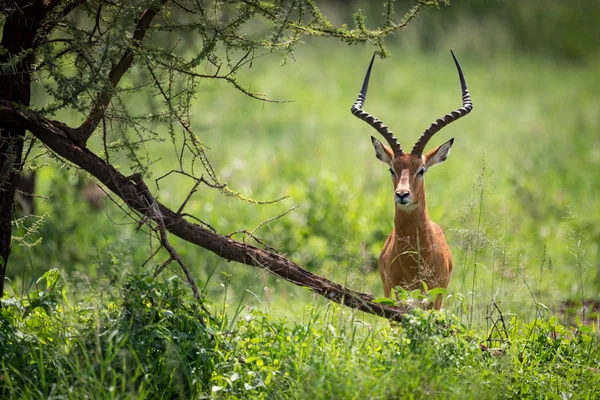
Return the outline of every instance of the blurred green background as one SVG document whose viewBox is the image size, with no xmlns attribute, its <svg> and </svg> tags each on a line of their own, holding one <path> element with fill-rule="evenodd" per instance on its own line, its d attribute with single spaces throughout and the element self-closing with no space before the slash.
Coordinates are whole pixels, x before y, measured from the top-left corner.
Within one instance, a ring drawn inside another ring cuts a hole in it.
<svg viewBox="0 0 600 400">
<path fill-rule="evenodd" d="M 491 299 L 495 298 L 505 312 L 528 316 L 545 308 L 563 314 L 568 300 L 591 304 L 600 298 L 599 250 L 600 234 L 598 209 L 600 156 L 598 103 L 600 64 L 598 49 L 600 1 L 454 1 L 451 6 L 422 12 L 414 22 L 386 42 L 392 57 L 376 60 L 365 109 L 384 121 L 408 149 L 433 120 L 460 106 L 460 87 L 449 49 L 453 49 L 463 67 L 474 104 L 474 112 L 436 134 L 428 149 L 455 137 L 452 153 L 446 162 L 426 175 L 430 217 L 444 228 L 453 253 L 455 267 L 445 308 L 464 317 L 466 311 L 482 322 Z M 260 201 L 290 196 L 274 205 L 254 205 L 203 187 L 194 197 L 186 210 L 224 234 L 243 229 L 249 230 L 295 206 L 299 207 L 278 220 L 263 225 L 255 234 L 302 266 L 358 290 L 383 295 L 375 262 L 393 221 L 393 201 L 388 169 L 375 159 L 369 137 L 377 133 L 348 112 L 358 92 L 374 46 L 348 46 L 331 39 L 311 39 L 296 48 L 292 62 L 276 54 L 258 59 L 237 77 L 243 87 L 278 100 L 293 100 L 284 104 L 264 103 L 247 97 L 223 82 L 199 81 L 191 119 L 193 129 L 207 147 L 216 171 L 231 188 Z M 37 214 L 46 216 L 37 233 L 26 231 L 27 221 L 19 224 L 14 236 L 26 238 L 15 244 L 7 273 L 16 292 L 26 291 L 45 270 L 57 267 L 84 289 L 109 285 L 127 270 L 151 271 L 168 257 L 162 253 L 144 266 L 151 250 L 158 247 L 108 199 L 102 211 L 93 211 L 79 194 L 88 177 L 57 160 L 42 155 L 32 162 L 39 167 L 38 193 Z M 203 250 L 171 238 L 213 300 L 224 298 L 228 301 L 268 310 L 283 316 L 292 316 L 313 300 L 310 293 L 253 268 L 228 263 Z M 330 2 L 324 4 L 323 12 L 336 23 L 349 22 L 351 13 L 362 7 L 372 28 L 382 23 L 381 5 L 375 2 Z M 152 165 L 148 183 L 173 169 L 177 161 L 171 142 L 142 144 Z M 150 187 L 162 202 L 177 209 L 194 183 L 175 174 Z M 131 111 L 139 115 L 153 109 L 157 100 L 146 93 L 131 93 L 127 99 Z M 133 167 L 124 152 L 116 162 L 124 172 Z M 396 2 L 399 16 L 415 2 Z M 81 121 L 81 114 L 60 114 L 64 121 Z M 34 91 L 34 97 L 43 103 L 43 93 Z M 598 319 L 590 307 L 587 318 Z M 126 79 L 137 80 L 135 70 Z"/>
</svg>

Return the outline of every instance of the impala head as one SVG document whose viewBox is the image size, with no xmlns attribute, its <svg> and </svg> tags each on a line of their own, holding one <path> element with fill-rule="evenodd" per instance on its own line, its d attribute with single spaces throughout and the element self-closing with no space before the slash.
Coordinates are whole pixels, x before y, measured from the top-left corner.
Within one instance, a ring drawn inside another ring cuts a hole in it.
<svg viewBox="0 0 600 400">
<path fill-rule="evenodd" d="M 432 123 L 419 138 L 410 153 L 405 153 L 401 145 L 387 126 L 373 116 L 362 109 L 366 98 L 370 75 L 375 56 L 373 56 L 368 69 L 359 95 L 351 110 L 354 115 L 363 120 L 378 131 L 386 140 L 389 146 L 372 137 L 372 141 L 376 156 L 381 161 L 388 165 L 393 179 L 395 203 L 399 209 L 408 211 L 413 209 L 424 200 L 424 174 L 432 167 L 445 161 L 450 152 L 454 138 L 423 155 L 424 148 L 433 135 L 446 125 L 468 114 L 473 107 L 464 77 L 460 65 L 452 52 L 458 72 L 461 85 L 463 107 L 449 113 Z"/>
<path fill-rule="evenodd" d="M 405 153 L 395 156 L 391 148 L 383 144 L 378 140 L 373 137 L 371 137 L 376 156 L 379 160 L 388 165 L 392 177 L 394 192 L 394 199 L 398 208 L 409 211 L 424 200 L 424 175 L 430 168 L 443 162 L 448 157 L 454 138 L 430 151 L 424 155 L 418 155 L 411 153 Z"/>
</svg>

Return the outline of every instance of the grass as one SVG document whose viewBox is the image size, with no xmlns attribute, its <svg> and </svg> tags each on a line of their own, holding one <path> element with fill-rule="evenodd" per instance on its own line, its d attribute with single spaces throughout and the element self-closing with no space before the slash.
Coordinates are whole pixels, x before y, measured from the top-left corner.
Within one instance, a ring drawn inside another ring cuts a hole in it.
<svg viewBox="0 0 600 400">
<path fill-rule="evenodd" d="M 598 313 L 588 309 L 582 323 L 561 313 L 566 300 L 581 302 L 599 298 L 600 282 L 597 272 L 600 212 L 596 206 L 600 188 L 596 172 L 599 162 L 597 103 L 599 59 L 571 64 L 517 54 L 480 56 L 454 48 L 464 69 L 475 107 L 473 113 L 436 134 L 431 146 L 456 138 L 450 158 L 426 177 L 430 216 L 445 229 L 456 265 L 442 315 L 416 311 L 401 326 L 391 327 L 384 321 L 327 304 L 304 290 L 272 278 L 262 271 L 230 264 L 173 238 L 172 242 L 203 284 L 209 315 L 192 307 L 177 279 L 153 282 L 143 276 L 165 260 L 164 253 L 141 268 L 148 255 L 149 238 L 109 203 L 103 212 L 91 213 L 77 195 L 86 177 L 43 157 L 39 193 L 48 198 L 37 207 L 46 220 L 27 239 L 39 245 L 14 247 L 8 271 L 15 297 L 3 310 L 1 391 L 12 398 L 80 398 L 95 392 L 107 398 L 177 397 L 267 398 L 488 398 L 597 398 L 600 388 L 596 332 Z M 223 233 L 252 228 L 298 204 L 300 208 L 258 229 L 257 234 L 299 264 L 353 288 L 382 295 L 375 260 L 392 225 L 393 209 L 388 172 L 375 158 L 368 138 L 376 132 L 349 114 L 370 56 L 370 49 L 326 45 L 320 48 L 304 47 L 296 54 L 297 62 L 281 67 L 265 57 L 238 78 L 246 87 L 266 93 L 269 98 L 295 100 L 285 104 L 262 103 L 242 96 L 229 86 L 200 81 L 191 126 L 207 146 L 216 171 L 233 189 L 258 200 L 290 197 L 273 205 L 254 205 L 205 189 L 190 201 L 188 211 Z M 365 108 L 386 122 L 408 148 L 431 121 L 459 105 L 459 85 L 449 51 L 422 52 L 408 47 L 394 47 L 392 59 L 376 61 Z M 152 165 L 151 183 L 176 165 L 171 142 L 145 144 Z M 177 209 L 193 183 L 173 175 L 153 189 L 160 200 Z M 69 284 L 69 290 L 47 289 L 36 278 L 56 267 Z M 132 113 L 145 113 L 159 101 L 150 96 L 131 97 Z M 493 324 L 497 319 L 492 298 L 506 317 L 507 331 L 502 338 Z M 479 347 L 492 332 L 492 345 L 502 347 L 501 354 L 482 353 Z M 125 153 L 113 158 L 125 173 L 132 167 Z M 23 236 L 31 222 L 23 221 L 14 235 Z M 63 120 L 77 121 L 78 115 L 62 115 Z"/>
<path fill-rule="evenodd" d="M 318 398 L 466 398 L 596 398 L 600 392 L 599 357 L 597 339 L 589 326 L 566 327 L 555 318 L 538 319 L 526 324 L 513 317 L 508 320 L 501 347 L 491 352 L 481 352 L 481 344 L 500 343 L 497 336 L 490 341 L 465 327 L 456 317 L 417 309 L 406 317 L 400 325 L 378 327 L 367 322 L 358 314 L 331 304 L 316 302 L 306 307 L 300 317 L 294 320 L 276 318 L 257 310 L 238 310 L 233 320 L 225 310 L 205 301 L 201 310 L 177 276 L 160 282 L 143 275 L 133 275 L 106 291 L 100 301 L 92 295 L 73 304 L 68 300 L 69 289 L 57 270 L 51 270 L 38 281 L 36 290 L 28 298 L 3 300 L 2 317 L 0 393 L 6 398 L 83 398 L 93 393 L 95 398 Z"/>
</svg>

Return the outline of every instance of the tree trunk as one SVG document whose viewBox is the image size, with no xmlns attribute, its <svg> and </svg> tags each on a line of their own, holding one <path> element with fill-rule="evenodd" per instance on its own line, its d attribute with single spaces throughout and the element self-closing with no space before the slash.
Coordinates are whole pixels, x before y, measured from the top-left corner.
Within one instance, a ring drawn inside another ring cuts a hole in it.
<svg viewBox="0 0 600 400">
<path fill-rule="evenodd" d="M 12 11 L 8 14 L 4 25 L 1 44 L 4 51 L 0 56 L 0 63 L 8 65 L 5 70 L 0 71 L 0 98 L 26 106 L 30 106 L 30 85 L 31 79 L 30 70 L 34 57 L 32 52 L 27 55 L 15 65 L 9 65 L 10 61 L 17 59 L 26 51 L 32 49 L 33 43 L 47 9 L 43 1 L 19 2 L 15 1 L 7 4 L 7 9 L 12 6 Z M 4 293 L 4 281 L 10 252 L 11 236 L 11 222 L 14 210 L 14 197 L 16 188 L 18 184 L 22 167 L 22 154 L 25 135 L 25 130 L 17 124 L 5 121 L 0 126 L 0 299 Z"/>
</svg>

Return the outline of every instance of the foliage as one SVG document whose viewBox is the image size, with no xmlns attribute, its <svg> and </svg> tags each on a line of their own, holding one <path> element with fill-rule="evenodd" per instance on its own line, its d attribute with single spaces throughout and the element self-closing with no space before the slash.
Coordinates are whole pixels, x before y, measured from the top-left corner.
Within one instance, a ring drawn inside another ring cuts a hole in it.
<svg viewBox="0 0 600 400">
<path fill-rule="evenodd" d="M 235 76 L 242 67 L 252 67 L 254 60 L 279 50 L 287 60 L 298 42 L 310 36 L 335 38 L 348 44 L 371 42 L 379 46 L 381 56 L 385 56 L 383 38 L 406 26 L 423 8 L 439 6 L 438 1 L 418 2 L 402 20 L 396 20 L 391 0 L 387 2 L 385 28 L 368 29 L 360 10 L 354 15 L 355 27 L 337 26 L 326 18 L 314 1 L 246 1 L 170 2 L 165 0 L 107 4 L 102 1 L 91 0 L 80 2 L 8 2 L 0 14 L 3 31 L 0 67 L 2 104 L 10 123 L 2 132 L 3 144 L 13 140 L 18 152 L 1 152 L 2 165 L 10 166 L 11 170 L 0 212 L 5 225 L 12 220 L 12 199 L 20 173 L 32 154 L 32 169 L 37 169 L 36 159 L 50 149 L 51 157 L 64 157 L 78 167 L 96 176 L 132 209 L 147 216 L 124 212 L 131 219 L 150 228 L 149 238 L 155 237 L 184 270 L 197 296 L 196 284 L 183 261 L 169 243 L 163 215 L 155 213 L 153 196 L 141 179 L 151 177 L 155 160 L 148 148 L 152 143 L 170 142 L 177 164 L 155 181 L 158 190 L 160 181 L 175 173 L 188 178 L 194 185 L 179 207 L 176 218 L 185 225 L 187 216 L 207 226 L 202 220 L 184 212 L 185 205 L 201 184 L 250 203 L 271 203 L 253 200 L 231 189 L 219 177 L 207 155 L 207 147 L 191 126 L 191 103 L 196 94 L 199 81 L 224 81 L 249 97 L 272 103 L 263 95 L 244 89 Z M 125 188 L 116 186 L 116 170 L 136 179 L 136 190 L 146 189 L 143 198 L 153 203 L 153 207 L 136 207 L 122 195 Z M 66 154 L 69 150 L 59 149 L 64 138 L 91 158 L 77 161 Z M 1 236 L 3 264 L 8 260 L 11 226 L 4 226 Z M 132 94 L 148 96 L 150 101 L 145 110 L 136 112 L 130 102 Z M 67 111 L 76 111 L 78 127 L 68 118 L 63 118 Z M 24 118 L 14 104 L 21 105 L 31 118 Z M 0 293 L 3 293 L 5 270 L 3 266 L 0 279 Z M 22 77 L 14 88 L 10 80 L 13 75 Z M 62 113 L 60 122 L 43 119 Z M 34 223 L 23 227 L 27 232 L 38 229 Z M 25 127 L 32 132 L 25 147 Z M 64 130 L 62 135 L 52 137 L 53 129 Z M 27 124 L 45 121 L 39 129 Z M 97 160 L 104 173 L 92 167 Z M 31 243 L 21 239 L 21 245 Z"/>
<path fill-rule="evenodd" d="M 461 53 L 469 52 L 496 59 L 501 59 L 512 54 L 526 55 L 544 58 L 551 62 L 568 62 L 584 63 L 599 56 L 598 49 L 595 43 L 596 30 L 593 22 L 600 17 L 600 3 L 595 0 L 579 0 L 575 2 L 565 2 L 561 0 L 530 0 L 526 2 L 453 0 L 450 7 L 430 11 L 426 17 L 417 19 L 398 41 L 404 46 L 417 46 L 421 49 L 428 51 L 451 48 Z M 364 12 L 371 22 L 383 23 L 384 19 L 376 3 L 371 2 L 365 6 Z M 397 1 L 396 8 L 407 7 L 412 1 Z"/>
<path fill-rule="evenodd" d="M 13 398 L 45 397 L 68 393 L 79 398 L 96 394 L 108 398 L 132 396 L 138 391 L 142 396 L 171 397 L 189 397 L 206 390 L 217 360 L 210 326 L 217 322 L 213 319 L 204 319 L 208 316 L 189 295 L 188 289 L 178 278 L 156 283 L 152 278 L 141 275 L 131 275 L 121 290 L 121 298 L 115 297 L 118 293 L 114 290 L 100 302 L 90 296 L 72 305 L 66 300 L 66 289 L 57 270 L 50 270 L 37 284 L 46 283 L 24 299 L 4 299 L 2 305 L 2 336 L 0 342 L 3 371 L 0 392 Z"/>
<path fill-rule="evenodd" d="M 39 287 L 27 297 L 3 299 L 1 312 L 0 343 L 2 371 L 0 378 L 0 394 L 5 398 L 89 397 L 102 398 L 300 398 L 372 398 L 444 396 L 450 398 L 528 398 L 584 396 L 595 399 L 600 393 L 598 338 L 588 326 L 567 327 L 560 324 L 555 317 L 523 323 L 513 317 L 508 324 L 509 343 L 498 349 L 481 351 L 482 339 L 450 315 L 416 309 L 397 326 L 374 327 L 358 315 L 333 305 L 314 304 L 306 308 L 302 317 L 294 321 L 277 319 L 257 310 L 248 310 L 234 320 L 206 315 L 202 308 L 217 310 L 206 300 L 199 306 L 180 279 L 155 280 L 145 275 L 133 275 L 104 294 L 101 303 L 91 295 L 72 305 L 67 301 L 67 287 L 57 270 L 51 270 L 38 281 Z"/>
<path fill-rule="evenodd" d="M 2 298 L 0 343 L 2 396 L 17 398 L 105 396 L 124 398 L 206 396 L 216 398 L 598 398 L 600 394 L 598 367 L 597 310 L 582 311 L 582 304 L 594 304 L 599 292 L 598 268 L 600 215 L 596 206 L 600 188 L 596 172 L 600 159 L 595 143 L 598 129 L 597 104 L 599 62 L 592 51 L 573 59 L 559 47 L 560 64 L 529 54 L 544 37 L 526 34 L 526 56 L 509 46 L 501 52 L 485 38 L 509 28 L 483 23 L 457 12 L 468 24 L 451 19 L 452 35 L 427 13 L 422 46 L 430 52 L 415 51 L 408 42 L 388 47 L 399 57 L 375 65 L 368 107 L 409 142 L 432 120 L 458 103 L 457 82 L 447 49 L 451 45 L 460 57 L 475 103 L 475 113 L 443 134 L 457 139 L 450 159 L 427 178 L 429 212 L 444 228 L 454 253 L 455 269 L 444 304 L 447 315 L 415 309 L 398 327 L 316 301 L 305 291 L 183 245 L 178 248 L 213 301 L 223 295 L 224 310 L 203 299 L 207 312 L 192 302 L 179 278 L 155 281 L 144 274 L 160 265 L 158 258 L 142 267 L 156 242 L 136 224 L 124 223 L 117 205 L 108 204 L 105 212 L 92 214 L 78 198 L 77 182 L 86 178 L 37 148 L 32 162 L 42 167 L 40 212 L 47 215 L 38 246 L 15 247 L 10 261 L 28 269 L 22 273 L 8 269 L 14 292 L 29 295 Z M 226 82 L 195 81 L 198 96 L 189 100 L 191 125 L 200 134 L 221 181 L 256 199 L 291 197 L 273 206 L 250 206 L 216 191 L 201 191 L 190 200 L 188 211 L 224 233 L 257 226 L 255 235 L 303 265 L 354 287 L 381 294 L 375 259 L 391 226 L 392 210 L 386 172 L 374 158 L 366 129 L 348 114 L 372 50 L 328 48 L 294 52 L 296 61 L 281 68 L 257 58 L 250 68 L 240 68 L 235 75 L 244 88 L 259 88 L 271 97 L 295 100 L 288 104 L 257 103 L 242 96 L 231 96 Z M 133 144 L 150 158 L 154 178 L 164 175 L 182 160 L 173 150 L 172 137 L 183 142 L 186 135 L 161 117 L 162 98 L 140 90 L 152 79 L 141 61 L 117 95 L 134 116 L 120 115 L 107 130 L 112 158 L 122 168 L 136 170 L 126 150 Z M 176 209 L 190 188 L 186 177 L 171 175 L 157 184 L 156 195 Z M 490 324 L 490 298 L 504 311 L 508 334 L 499 341 Z M 145 132 L 149 125 L 168 140 L 152 142 L 122 137 L 131 125 Z M 54 269 L 36 284 L 34 278 L 57 267 L 75 288 L 68 291 Z M 226 270 L 232 280 L 223 284 L 209 278 Z M 299 208 L 276 220 L 261 224 L 298 204 Z M 237 300 L 244 312 L 232 312 L 227 306 Z M 418 293 L 401 293 L 399 297 L 423 297 Z M 19 227 L 14 234 L 25 235 L 26 227 Z M 151 116 L 147 126 L 137 118 Z M 569 321 L 562 314 L 568 305 Z M 64 111 L 64 119 L 77 119 Z M 236 233 L 252 244 L 252 238 Z"/>
<path fill-rule="evenodd" d="M 533 59 L 515 58 L 494 63 L 495 80 L 488 80 L 490 59 L 467 56 L 464 67 L 476 104 L 483 105 L 438 139 L 457 138 L 450 159 L 427 177 L 428 208 L 433 220 L 441 224 L 452 248 L 455 265 L 445 306 L 464 318 L 474 309 L 474 323 L 483 323 L 490 298 L 494 297 L 506 312 L 533 317 L 536 309 L 526 283 L 538 302 L 557 312 L 566 300 L 581 302 L 582 288 L 586 302 L 597 297 L 597 269 L 585 265 L 597 265 L 600 216 L 595 205 L 600 190 L 594 173 L 599 159 L 593 143 L 597 126 L 593 99 L 598 88 L 593 79 L 597 67 L 567 69 Z M 262 104 L 235 96 L 225 99 L 222 84 L 203 84 L 203 91 L 214 94 L 214 99 L 201 97 L 193 102 L 194 109 L 213 109 L 207 120 L 206 140 L 216 169 L 228 184 L 256 199 L 290 197 L 277 205 L 250 206 L 205 189 L 195 193 L 188 205 L 188 211 L 224 233 L 253 228 L 296 205 L 301 206 L 283 217 L 260 226 L 255 235 L 302 265 L 339 281 L 381 296 L 375 261 L 391 227 L 393 212 L 387 173 L 371 152 L 368 126 L 361 126 L 347 111 L 364 71 L 353 48 L 300 51 L 297 62 L 281 67 L 258 62 L 241 76 L 275 97 L 293 96 L 294 104 Z M 25 275 L 9 270 L 10 278 L 27 289 L 31 274 L 39 277 L 48 267 L 97 282 L 117 274 L 124 266 L 138 268 L 147 260 L 148 235 L 121 218 L 121 210 L 107 202 L 107 211 L 91 214 L 74 189 L 57 181 L 66 177 L 83 178 L 52 163 L 42 169 L 39 194 L 49 199 L 38 203 L 41 215 L 47 213 L 42 243 L 32 248 L 14 248 L 12 256 L 16 264 L 29 266 Z M 438 113 L 455 106 L 457 84 L 452 65 L 441 53 L 403 52 L 410 62 L 388 61 L 375 64 L 368 107 L 398 132 L 398 136 L 409 142 Z M 273 309 L 288 310 L 287 294 L 299 303 L 310 301 L 308 294 L 249 269 L 223 262 L 206 253 L 179 244 L 178 249 L 201 281 L 214 270 L 232 273 L 232 296 L 239 296 L 247 289 L 259 295 L 245 298 L 251 304 L 260 304 L 265 285 L 274 293 Z M 175 209 L 190 187 L 187 178 L 171 175 L 155 194 Z M 171 155 L 169 143 L 149 145 L 148 150 L 163 157 L 152 166 L 158 176 L 168 173 L 177 162 Z M 579 215 L 579 239 L 572 238 L 571 214 Z M 555 98 L 567 99 L 572 105 L 571 112 L 565 114 Z M 143 107 L 148 99 L 133 97 L 132 107 Z M 210 296 L 220 296 L 221 286 L 209 285 Z M 149 265 L 158 266 L 167 257 L 160 253 Z M 514 105 L 517 98 L 525 99 L 521 108 Z M 583 268 L 578 267 L 577 245 Z M 566 153 L 582 155 L 574 158 L 565 157 Z"/>
<path fill-rule="evenodd" d="M 179 165 L 173 171 L 195 178 L 205 175 L 215 186 L 226 194 L 249 200 L 223 184 L 207 155 L 202 133 L 195 132 L 190 128 L 191 106 L 203 81 L 223 81 L 249 97 L 270 102 L 263 94 L 249 90 L 238 80 L 237 73 L 265 56 L 278 51 L 283 57 L 283 63 L 292 58 L 295 45 L 309 37 L 332 37 L 349 44 L 374 43 L 382 55 L 387 54 L 383 42 L 386 37 L 405 26 L 424 8 L 440 6 L 439 0 L 419 1 L 402 20 L 396 17 L 391 0 L 387 2 L 384 28 L 369 29 L 360 10 L 354 15 L 354 26 L 337 26 L 326 17 L 314 1 L 227 1 L 187 2 L 147 1 L 109 4 L 93 0 L 72 7 L 64 6 L 51 15 L 36 40 L 34 51 L 40 60 L 32 72 L 36 80 L 32 86 L 34 110 L 43 115 L 59 115 L 71 123 L 71 115 L 66 111 L 73 111 L 86 120 L 76 129 L 84 143 L 97 129 L 103 133 L 91 138 L 89 148 L 101 152 L 107 161 L 125 158 L 114 165 L 147 175 L 153 175 L 154 156 L 147 149 L 151 142 L 170 142 Z M 148 107 L 142 111 L 131 105 L 131 94 L 148 97 Z M 14 58 L 1 67 L 8 72 L 19 60 Z M 4 10 L 4 16 L 19 12 L 17 4 Z"/>
</svg>

